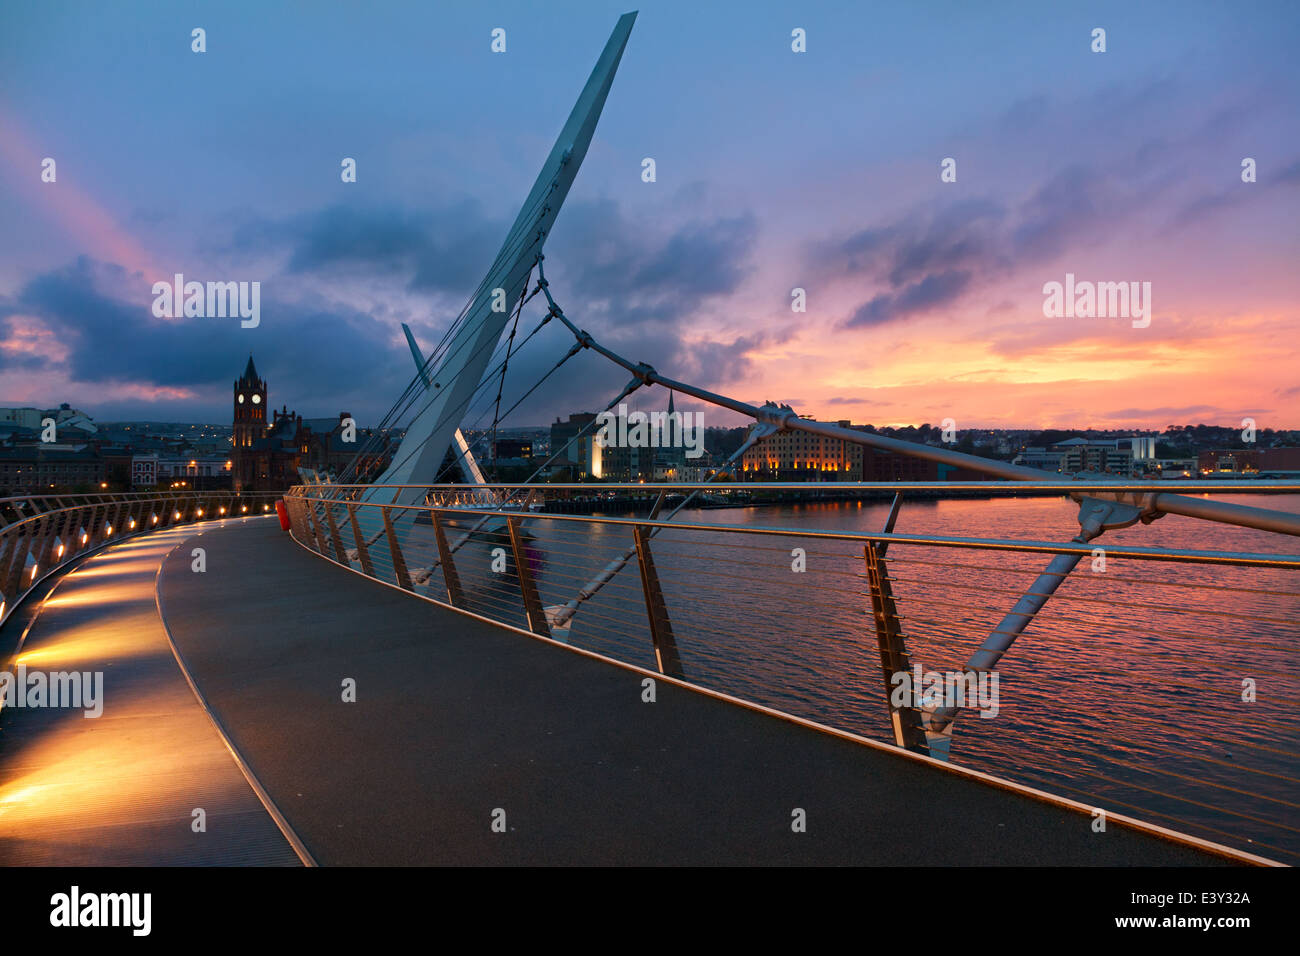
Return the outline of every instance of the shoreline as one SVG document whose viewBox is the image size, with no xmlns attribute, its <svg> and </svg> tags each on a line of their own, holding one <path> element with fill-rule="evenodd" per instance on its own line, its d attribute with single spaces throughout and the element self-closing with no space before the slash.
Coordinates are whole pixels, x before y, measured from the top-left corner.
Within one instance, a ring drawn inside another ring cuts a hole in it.
<svg viewBox="0 0 1300 956">
<path fill-rule="evenodd" d="M 817 494 L 790 491 L 739 500 L 707 500 L 713 496 L 705 495 L 705 500 L 693 503 L 686 510 L 700 511 L 862 501 L 874 503 L 890 503 L 895 492 L 884 490 L 855 492 L 843 490 L 828 490 Z M 590 514 L 623 514 L 650 510 L 657 497 L 654 493 L 648 495 L 614 499 L 556 499 L 546 502 L 545 510 L 535 513 Z M 904 501 L 970 500 L 1020 498 L 1052 499 L 1068 498 L 1068 494 L 1059 491 L 999 490 L 983 488 L 966 491 L 956 488 L 903 491 Z M 1233 492 L 1234 495 L 1248 494 L 1261 496 L 1294 495 L 1294 491 L 1262 489 L 1254 492 Z M 665 506 L 673 505 L 686 494 L 668 494 L 665 499 Z"/>
</svg>

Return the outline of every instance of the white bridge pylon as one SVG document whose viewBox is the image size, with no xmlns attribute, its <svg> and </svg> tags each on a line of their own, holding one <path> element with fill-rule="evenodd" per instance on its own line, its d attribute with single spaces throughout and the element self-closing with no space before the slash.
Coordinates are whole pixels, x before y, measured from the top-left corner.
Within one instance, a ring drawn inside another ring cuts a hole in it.
<svg viewBox="0 0 1300 956">
<path fill-rule="evenodd" d="M 464 441 L 458 430 L 513 309 L 525 292 L 528 278 L 586 154 L 637 14 L 629 13 L 621 16 L 540 172 L 498 254 L 446 346 L 440 365 L 427 376 L 425 389 L 416 404 L 420 410 L 408 427 L 391 466 L 375 480 L 375 485 L 425 485 L 435 483 L 449 448 Z M 401 490 L 395 503 L 410 504 L 423 500 L 423 489 L 415 487 Z M 363 495 L 363 500 L 392 501 L 393 490 L 377 488 Z M 501 311 L 502 294 L 510 306 Z"/>
<path fill-rule="evenodd" d="M 456 460 L 465 481 L 470 484 L 485 485 L 486 480 L 461 430 L 457 428 L 453 437 Z M 432 377 L 426 368 L 427 363 L 407 323 L 402 323 L 402 328 L 417 369 L 426 389 L 432 387 Z"/>
</svg>

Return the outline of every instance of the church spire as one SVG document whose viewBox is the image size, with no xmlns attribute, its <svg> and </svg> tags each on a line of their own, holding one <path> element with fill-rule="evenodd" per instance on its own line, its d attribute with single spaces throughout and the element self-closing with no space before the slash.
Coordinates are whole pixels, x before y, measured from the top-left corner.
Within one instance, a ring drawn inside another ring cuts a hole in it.
<svg viewBox="0 0 1300 956">
<path fill-rule="evenodd" d="M 260 381 L 254 364 L 252 355 L 250 350 L 249 358 L 241 381 L 253 383 Z"/>
</svg>

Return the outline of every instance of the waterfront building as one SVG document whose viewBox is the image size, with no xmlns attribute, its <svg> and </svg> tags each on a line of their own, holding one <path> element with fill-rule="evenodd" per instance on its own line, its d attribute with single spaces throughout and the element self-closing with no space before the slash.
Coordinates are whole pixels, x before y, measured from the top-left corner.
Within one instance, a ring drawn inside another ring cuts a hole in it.
<svg viewBox="0 0 1300 956">
<path fill-rule="evenodd" d="M 37 494 L 51 489 L 95 491 L 106 480 L 105 461 L 92 448 L 74 448 L 37 443 L 11 448 L 0 448 L 0 495 Z"/>
<path fill-rule="evenodd" d="M 1197 462 L 1198 469 L 1203 475 L 1226 474 L 1258 475 L 1264 473 L 1275 475 L 1300 473 L 1300 447 L 1282 447 L 1284 448 L 1216 449 L 1200 451 Z"/>
<path fill-rule="evenodd" d="M 556 467 L 583 465 L 584 449 L 579 441 L 574 441 L 584 428 L 594 425 L 597 416 L 593 413 L 583 412 L 570 414 L 567 421 L 563 422 L 557 417 L 555 422 L 550 427 L 550 453 L 557 456 L 552 464 Z"/>
<path fill-rule="evenodd" d="M 767 481 L 864 481 L 864 447 L 844 440 L 794 431 L 782 431 L 769 436 L 745 452 L 742 457 L 740 477 L 744 480 Z M 891 465 L 883 459 L 876 459 L 874 455 L 883 455 L 888 459 L 898 457 L 872 450 L 872 471 L 891 470 Z M 839 421 L 841 427 L 852 427 L 849 421 Z M 867 480 L 895 480 L 891 478 L 872 478 Z"/>
<path fill-rule="evenodd" d="M 1134 448 L 1138 448 L 1145 459 L 1149 450 L 1153 458 L 1154 445 L 1147 446 L 1148 439 L 1128 438 L 1101 440 L 1080 438 L 1076 437 L 1045 446 L 1033 446 L 1023 449 L 1012 463 L 1063 474 L 1077 474 L 1083 472 L 1131 477 L 1134 469 Z"/>
</svg>

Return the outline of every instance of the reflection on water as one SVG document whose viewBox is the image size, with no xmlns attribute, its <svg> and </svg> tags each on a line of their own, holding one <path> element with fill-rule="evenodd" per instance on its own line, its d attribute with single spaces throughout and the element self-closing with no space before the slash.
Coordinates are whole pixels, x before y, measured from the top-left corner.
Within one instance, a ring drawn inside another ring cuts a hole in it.
<svg viewBox="0 0 1300 956">
<path fill-rule="evenodd" d="M 1126 560 L 1110 554 L 1103 571 L 1084 560 L 1000 664 L 1000 714 L 991 720 L 964 711 L 954 735 L 953 760 L 1288 862 L 1300 860 L 1300 821 L 1292 797 L 1300 777 L 1300 744 L 1295 713 L 1300 595 L 1295 571 Z M 878 739 L 891 740 L 861 548 L 843 541 L 671 530 L 655 536 L 652 548 L 688 680 Z M 889 568 L 911 660 L 928 670 L 958 670 L 1047 563 L 1048 556 L 896 545 L 888 551 Z M 996 499 L 905 503 L 896 530 L 907 533 L 1067 541 L 1077 532 L 1076 507 L 1064 499 Z M 545 604 L 564 604 L 602 567 L 632 546 L 629 527 L 530 519 L 529 563 Z M 571 643 L 654 668 L 635 558 L 574 618 Z M 879 531 L 889 508 L 885 503 L 814 503 L 788 506 L 682 512 L 680 520 L 732 526 Z M 1168 515 L 1155 523 L 1107 533 L 1093 544 L 1295 553 L 1295 539 Z M 493 542 L 474 542 L 456 556 L 469 604 L 481 613 L 525 627 L 516 577 L 490 571 Z M 1224 499 L 1300 513 L 1300 495 Z M 792 571 L 794 547 L 806 551 L 806 572 Z M 1243 682 L 1254 682 L 1257 700 L 1243 702 Z"/>
</svg>

